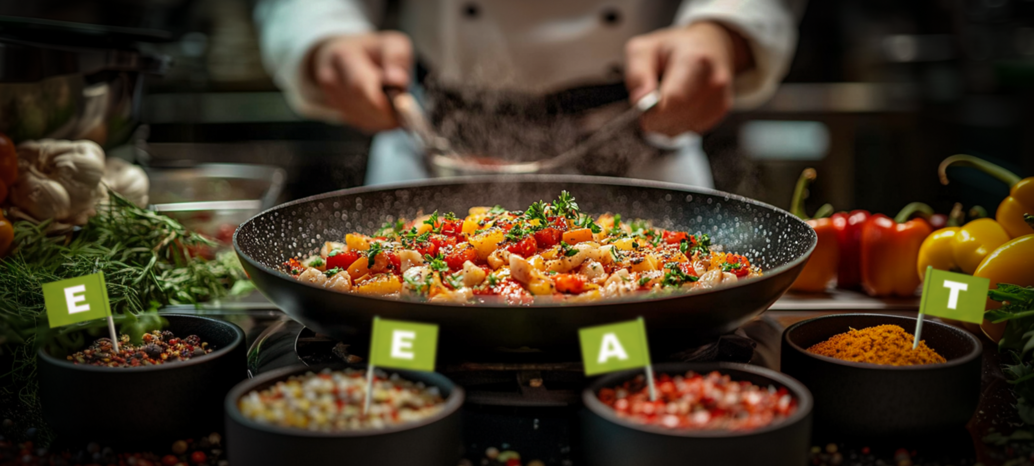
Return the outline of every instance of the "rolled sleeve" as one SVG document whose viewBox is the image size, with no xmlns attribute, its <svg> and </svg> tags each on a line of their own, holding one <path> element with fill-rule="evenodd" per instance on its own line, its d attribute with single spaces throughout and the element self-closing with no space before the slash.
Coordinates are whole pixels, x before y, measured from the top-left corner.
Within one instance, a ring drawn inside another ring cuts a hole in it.
<svg viewBox="0 0 1034 466">
<path fill-rule="evenodd" d="M 803 1 L 787 0 L 685 0 L 676 15 L 675 25 L 687 25 L 702 21 L 716 21 L 738 33 L 748 42 L 753 54 L 754 68 L 738 74 L 734 81 L 735 99 L 734 107 L 742 109 L 756 107 L 770 98 L 788 71 L 797 42 L 797 14 L 803 7 Z"/>
<path fill-rule="evenodd" d="M 267 71 L 284 93 L 289 105 L 301 115 L 312 118 L 339 122 L 340 118 L 335 110 L 328 106 L 321 91 L 310 78 L 306 61 L 311 49 L 324 40 L 337 36 L 363 33 L 375 30 L 383 10 L 383 0 L 261 0 L 255 10 L 255 21 L 259 29 L 263 63 Z"/>
</svg>

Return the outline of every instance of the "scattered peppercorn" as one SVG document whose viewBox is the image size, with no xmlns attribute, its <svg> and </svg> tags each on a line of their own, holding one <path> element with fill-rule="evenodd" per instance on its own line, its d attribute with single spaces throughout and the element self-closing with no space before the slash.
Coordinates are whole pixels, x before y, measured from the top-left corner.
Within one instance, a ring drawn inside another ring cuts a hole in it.
<svg viewBox="0 0 1034 466">
<path fill-rule="evenodd" d="M 921 341 L 916 349 L 912 349 L 914 337 L 898 325 L 882 325 L 861 329 L 851 329 L 847 332 L 836 335 L 825 341 L 812 346 L 806 350 L 814 354 L 830 357 L 846 361 L 898 366 L 944 363 L 946 359 Z"/>
<path fill-rule="evenodd" d="M 170 331 L 155 331 L 143 335 L 141 345 L 133 345 L 128 335 L 120 334 L 119 352 L 115 354 L 110 338 L 99 338 L 85 349 L 65 358 L 74 364 L 114 367 L 132 367 L 147 366 L 185 360 L 210 353 L 214 350 L 206 343 L 202 342 L 198 336 L 192 335 L 182 339 L 176 339 Z"/>
</svg>

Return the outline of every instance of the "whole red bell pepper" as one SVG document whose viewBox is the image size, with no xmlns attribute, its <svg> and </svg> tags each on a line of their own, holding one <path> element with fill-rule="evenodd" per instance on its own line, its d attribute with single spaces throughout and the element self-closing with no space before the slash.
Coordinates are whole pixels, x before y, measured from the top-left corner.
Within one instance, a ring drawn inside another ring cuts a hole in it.
<svg viewBox="0 0 1034 466">
<path fill-rule="evenodd" d="M 831 219 L 837 238 L 839 249 L 839 263 L 837 277 L 837 287 L 845 289 L 859 289 L 861 284 L 861 246 L 862 230 L 864 225 L 871 215 L 867 210 L 855 210 L 850 212 L 840 212 L 833 215 Z"/>
<path fill-rule="evenodd" d="M 903 208 L 901 212 L 893 219 L 881 214 L 876 214 L 870 217 L 863 226 L 861 242 L 861 281 L 863 289 L 871 296 L 913 296 L 921 281 L 915 271 L 920 247 L 925 238 L 934 231 L 926 220 L 922 218 L 909 219 L 913 214 L 920 213 L 928 216 L 933 214 L 932 208 L 923 203 L 911 203 Z"/>
<path fill-rule="evenodd" d="M 809 218 L 805 211 L 804 204 L 808 185 L 818 176 L 813 168 L 804 169 L 797 183 L 791 203 L 791 213 L 804 220 L 813 228 L 817 235 L 817 244 L 804 268 L 791 286 L 793 290 L 809 292 L 824 292 L 837 273 L 838 253 L 837 237 L 831 218 L 825 218 L 833 209 L 831 205 L 825 204 L 816 211 L 814 218 Z"/>
</svg>

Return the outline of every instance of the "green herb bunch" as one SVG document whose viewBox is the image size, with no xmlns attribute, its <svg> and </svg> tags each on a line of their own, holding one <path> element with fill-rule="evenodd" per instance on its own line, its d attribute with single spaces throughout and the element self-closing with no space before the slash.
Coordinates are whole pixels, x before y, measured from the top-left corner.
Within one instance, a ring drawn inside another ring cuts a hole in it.
<svg viewBox="0 0 1034 466">
<path fill-rule="evenodd" d="M 216 246 L 213 242 L 188 230 L 178 222 L 166 216 L 138 207 L 114 192 L 109 192 L 110 202 L 97 207 L 97 214 L 82 227 L 62 235 L 49 235 L 50 222 L 35 223 L 26 221 L 13 222 L 16 249 L 7 257 L 0 260 L 0 353 L 13 357 L 13 366 L 0 368 L 0 391 L 20 390 L 15 394 L 29 412 L 38 412 L 35 353 L 44 346 L 53 355 L 62 355 L 86 345 L 87 332 L 99 337 L 105 322 L 89 322 L 53 329 L 49 328 L 42 292 L 42 284 L 99 272 L 104 272 L 110 305 L 121 332 L 137 338 L 147 331 L 161 326 L 161 320 L 153 311 L 168 304 L 197 304 L 250 290 L 250 283 L 232 251 L 222 253 L 213 260 L 206 260 L 195 255 L 199 248 Z"/>
<path fill-rule="evenodd" d="M 1009 436 L 994 433 L 984 440 L 1001 445 L 1014 441 L 1027 441 L 1034 440 L 1034 352 L 1034 287 L 1024 287 L 1008 284 L 998 284 L 998 288 L 988 292 L 989 298 L 1003 303 L 1002 307 L 987 312 L 985 319 L 995 323 L 1007 322 L 1003 336 L 999 343 L 999 350 L 1004 360 L 1009 362 L 1003 365 L 1003 372 L 1007 381 L 1011 386 L 1017 398 L 1017 407 L 1019 418 L 1027 425 Z"/>
</svg>

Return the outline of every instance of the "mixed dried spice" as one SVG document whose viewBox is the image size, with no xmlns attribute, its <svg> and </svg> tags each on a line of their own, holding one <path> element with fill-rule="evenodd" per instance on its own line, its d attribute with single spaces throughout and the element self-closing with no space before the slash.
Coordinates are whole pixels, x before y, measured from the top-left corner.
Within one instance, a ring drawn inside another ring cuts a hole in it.
<svg viewBox="0 0 1034 466">
<path fill-rule="evenodd" d="M 184 361 L 211 353 L 214 349 L 206 342 L 202 342 L 198 335 L 190 335 L 184 338 L 178 338 L 170 331 L 155 331 L 142 335 L 142 343 L 138 345 L 132 344 L 129 336 L 125 334 L 120 335 L 119 352 L 115 352 L 110 338 L 99 338 L 87 348 L 68 356 L 67 360 L 75 364 L 112 367 L 136 367 L 157 365 L 179 361 Z"/>
<path fill-rule="evenodd" d="M 797 401 L 785 388 L 761 387 L 745 381 L 733 381 L 730 376 L 714 371 L 705 375 L 689 372 L 684 375 L 659 374 L 656 380 L 657 398 L 651 403 L 643 376 L 639 376 L 615 388 L 605 388 L 600 390 L 597 396 L 601 402 L 614 409 L 619 416 L 637 423 L 686 430 L 726 430 L 747 431 L 761 428 L 786 419 L 797 410 Z"/>
<path fill-rule="evenodd" d="M 921 340 L 916 348 L 912 349 L 914 336 L 898 325 L 882 325 L 861 329 L 851 329 L 847 332 L 836 335 L 825 341 L 812 346 L 806 350 L 811 353 L 847 361 L 899 366 L 933 364 L 946 362 L 945 358 L 926 345 L 925 340 Z"/>
<path fill-rule="evenodd" d="M 364 414 L 363 409 L 366 393 L 366 377 L 364 372 L 355 370 L 335 371 L 325 369 L 318 373 L 309 372 L 300 376 L 293 376 L 266 389 L 252 391 L 238 400 L 238 407 L 244 416 L 257 422 L 284 427 L 326 432 L 336 432 L 367 429 L 380 429 L 417 421 L 434 415 L 441 411 L 444 401 L 438 388 L 403 379 L 396 374 L 388 376 L 382 373 L 374 373 L 373 394 L 369 411 Z"/>
</svg>

